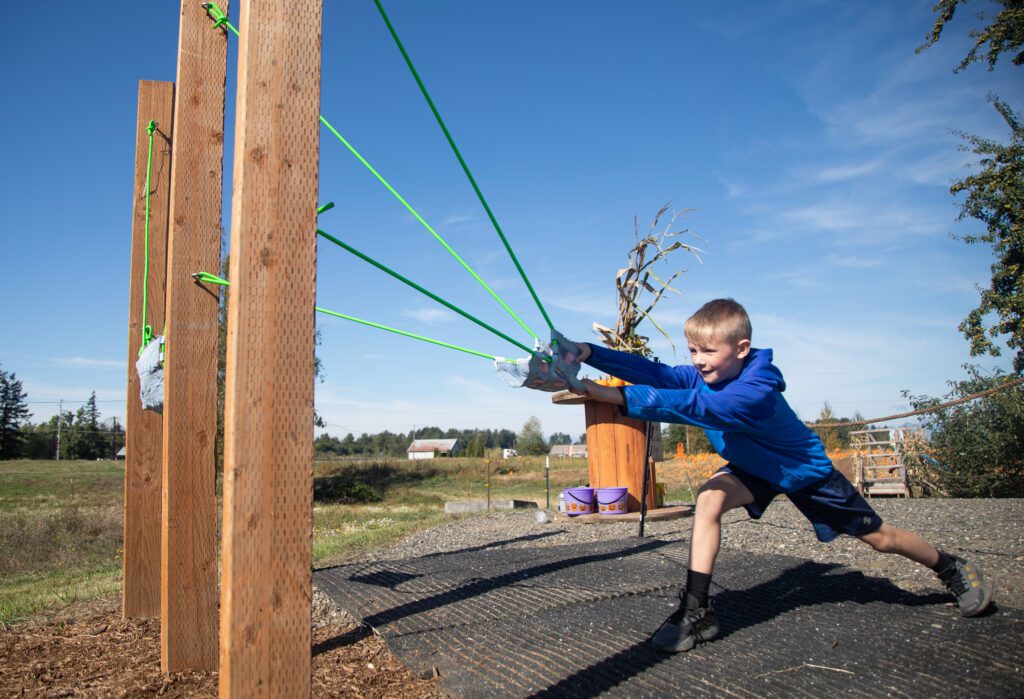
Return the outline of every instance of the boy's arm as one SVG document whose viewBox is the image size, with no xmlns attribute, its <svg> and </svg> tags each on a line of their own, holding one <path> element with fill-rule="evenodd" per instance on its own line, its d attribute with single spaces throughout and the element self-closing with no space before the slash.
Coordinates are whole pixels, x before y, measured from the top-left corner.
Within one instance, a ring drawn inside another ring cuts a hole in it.
<svg viewBox="0 0 1024 699">
<path fill-rule="evenodd" d="M 583 343 L 584 353 L 580 355 L 580 360 L 604 372 L 630 383 L 648 385 L 663 388 L 677 388 L 684 389 L 697 387 L 699 374 L 693 366 L 680 366 L 676 367 L 652 361 L 638 355 L 609 349 L 588 343 Z"/>
<path fill-rule="evenodd" d="M 623 414 L 629 417 L 648 421 L 681 422 L 708 429 L 727 431 L 754 431 L 760 422 L 772 416 L 775 412 L 776 398 L 772 386 L 753 382 L 749 383 L 735 383 L 718 392 L 711 392 L 692 389 L 656 389 L 644 385 L 629 386 L 619 389 Z"/>
</svg>

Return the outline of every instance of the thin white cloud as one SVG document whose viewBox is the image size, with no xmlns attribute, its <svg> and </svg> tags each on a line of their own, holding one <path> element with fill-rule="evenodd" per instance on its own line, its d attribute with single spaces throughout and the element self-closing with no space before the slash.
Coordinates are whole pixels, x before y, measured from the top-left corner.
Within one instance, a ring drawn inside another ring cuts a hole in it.
<svg viewBox="0 0 1024 699">
<path fill-rule="evenodd" d="M 828 256 L 828 263 L 844 267 L 863 269 L 878 267 L 884 264 L 884 260 L 876 258 L 869 258 L 853 255 L 841 255 L 833 254 Z"/>
<path fill-rule="evenodd" d="M 440 225 L 443 227 L 452 227 L 468 223 L 474 223 L 479 221 L 479 217 L 469 213 L 456 213 L 454 214 L 449 214 L 442 219 Z"/>
<path fill-rule="evenodd" d="M 861 177 L 868 174 L 875 172 L 881 167 L 881 160 L 875 160 L 867 162 L 827 167 L 819 171 L 814 175 L 814 179 L 818 182 L 825 183 L 841 182 Z"/>
<path fill-rule="evenodd" d="M 456 318 L 455 314 L 446 309 L 434 308 L 420 308 L 416 309 L 409 309 L 402 312 L 403 316 L 413 318 L 423 323 L 432 324 L 451 321 Z"/>
<path fill-rule="evenodd" d="M 52 358 L 51 362 L 55 365 L 63 367 L 86 368 L 124 368 L 128 365 L 125 360 L 99 359 L 82 357 L 74 356 L 76 357 Z"/>
<path fill-rule="evenodd" d="M 592 317 L 600 322 L 604 322 L 608 319 L 614 317 L 615 312 L 614 299 L 614 289 L 610 288 L 602 291 L 575 291 L 571 293 L 549 293 L 545 303 L 550 306 L 571 312 L 583 314 Z"/>
<path fill-rule="evenodd" d="M 896 171 L 898 175 L 906 179 L 919 184 L 949 187 L 954 180 L 967 176 L 977 161 L 976 157 L 969 153 L 959 150 L 959 143 L 951 139 L 945 148 L 938 149 L 925 156 L 915 159 L 908 159 Z"/>
<path fill-rule="evenodd" d="M 749 187 L 735 179 L 722 174 L 716 173 L 716 178 L 726 191 L 728 199 L 734 199 L 747 193 Z"/>
<path fill-rule="evenodd" d="M 764 278 L 768 281 L 775 281 L 784 282 L 789 285 L 801 289 L 822 289 L 828 286 L 823 280 L 820 273 L 805 269 L 796 269 L 794 270 L 784 271 L 766 275 Z"/>
<path fill-rule="evenodd" d="M 799 235 L 830 233 L 838 245 L 890 245 L 906 239 L 923 236 L 946 235 L 951 220 L 946 211 L 923 205 L 887 200 L 885 193 L 867 193 L 860 195 L 854 194 L 814 200 L 806 203 L 796 201 L 790 207 L 780 207 L 768 212 L 774 219 L 772 228 L 762 229 L 751 242 L 760 242 Z"/>
</svg>

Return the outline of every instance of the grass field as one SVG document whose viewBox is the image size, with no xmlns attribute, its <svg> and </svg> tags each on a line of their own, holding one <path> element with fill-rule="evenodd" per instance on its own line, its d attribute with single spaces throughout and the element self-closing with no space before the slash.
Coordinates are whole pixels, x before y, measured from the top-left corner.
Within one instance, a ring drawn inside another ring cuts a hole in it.
<svg viewBox="0 0 1024 699">
<path fill-rule="evenodd" d="M 123 518 L 123 461 L 38 461 L 16 460 L 0 462 L 0 626 L 70 602 L 116 593 L 120 585 L 120 564 Z M 489 490 L 492 500 L 522 499 L 546 506 L 544 457 L 520 457 L 509 461 L 459 458 L 416 461 L 393 459 L 318 461 L 314 463 L 314 565 L 321 567 L 355 559 L 362 553 L 383 547 L 412 532 L 448 521 L 443 512 L 443 503 L 452 500 L 486 500 Z M 713 462 L 696 458 L 692 464 L 673 462 L 658 465 L 659 480 L 668 486 L 668 500 L 689 500 L 687 473 L 696 489 Z M 586 460 L 551 460 L 551 506 L 556 507 L 558 493 L 564 488 L 587 483 Z"/>
</svg>

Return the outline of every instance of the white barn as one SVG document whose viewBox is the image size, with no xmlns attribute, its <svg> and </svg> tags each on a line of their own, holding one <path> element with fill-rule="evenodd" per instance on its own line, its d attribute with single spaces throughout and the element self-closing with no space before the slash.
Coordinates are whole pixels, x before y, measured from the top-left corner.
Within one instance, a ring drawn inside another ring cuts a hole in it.
<svg viewBox="0 0 1024 699">
<path fill-rule="evenodd" d="M 458 439 L 417 439 L 412 442 L 407 450 L 407 455 L 409 460 L 422 459 L 430 459 L 436 456 L 457 456 L 463 451 Z"/>
<path fill-rule="evenodd" d="M 564 445 L 553 445 L 550 450 L 549 455 L 553 457 L 570 458 L 587 458 L 588 454 L 586 444 Z"/>
</svg>

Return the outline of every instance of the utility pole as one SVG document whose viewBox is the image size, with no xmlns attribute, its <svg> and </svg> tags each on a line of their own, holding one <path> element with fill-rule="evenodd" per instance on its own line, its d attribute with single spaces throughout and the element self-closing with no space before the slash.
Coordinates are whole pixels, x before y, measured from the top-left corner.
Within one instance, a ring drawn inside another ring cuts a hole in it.
<svg viewBox="0 0 1024 699">
<path fill-rule="evenodd" d="M 59 406 L 57 418 L 57 437 L 56 456 L 56 460 L 60 460 L 61 433 L 62 413 L 62 402 L 62 398 L 59 402 Z"/>
</svg>

